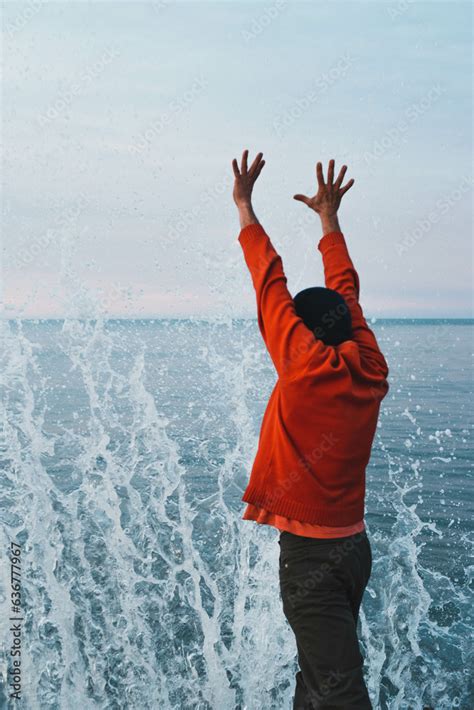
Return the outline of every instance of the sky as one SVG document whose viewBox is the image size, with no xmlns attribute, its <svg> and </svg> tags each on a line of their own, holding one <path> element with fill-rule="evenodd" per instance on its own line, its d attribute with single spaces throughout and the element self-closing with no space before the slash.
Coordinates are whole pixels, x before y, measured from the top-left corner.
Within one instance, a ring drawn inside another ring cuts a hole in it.
<svg viewBox="0 0 474 710">
<path fill-rule="evenodd" d="M 282 257 L 290 293 L 324 282 L 318 245 L 322 233 L 317 215 L 291 197 L 296 193 L 315 194 L 315 162 L 346 164 L 355 183 L 342 202 L 339 221 L 361 281 L 361 303 L 367 317 L 472 317 L 472 6 L 469 2 L 357 1 L 186 2 L 163 0 L 145 2 L 64 2 L 35 0 L 3 4 L 2 225 L 2 318 L 94 317 L 254 317 L 255 297 L 238 239 L 239 221 L 232 199 L 232 159 L 248 148 L 251 155 L 263 150 L 266 164 L 254 191 L 254 210 Z"/>
</svg>

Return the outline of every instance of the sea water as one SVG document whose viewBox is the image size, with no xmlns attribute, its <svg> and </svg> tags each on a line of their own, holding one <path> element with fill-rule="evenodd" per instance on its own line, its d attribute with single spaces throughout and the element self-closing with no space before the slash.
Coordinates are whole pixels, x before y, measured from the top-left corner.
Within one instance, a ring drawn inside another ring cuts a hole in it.
<svg viewBox="0 0 474 710">
<path fill-rule="evenodd" d="M 241 500 L 256 449 L 260 422 L 276 376 L 254 320 L 222 320 L 211 322 L 184 320 L 102 320 L 2 321 L 1 369 L 3 421 L 1 448 L 1 707 L 40 709 L 282 710 L 291 708 L 296 662 L 295 640 L 282 612 L 278 581 L 278 531 L 241 519 L 245 505 Z M 471 455 L 472 321 L 378 321 L 372 325 L 390 367 L 390 391 L 384 401 L 367 475 L 366 522 L 374 558 L 371 578 L 364 596 L 359 630 L 367 683 L 374 708 L 417 710 L 426 704 L 438 710 L 474 707 L 469 675 L 472 665 L 472 568 L 469 555 L 472 530 L 472 482 L 469 464 Z M 22 624 L 21 647 L 21 700 L 9 701 L 11 588 L 8 552 L 12 540 L 21 546 Z"/>
</svg>

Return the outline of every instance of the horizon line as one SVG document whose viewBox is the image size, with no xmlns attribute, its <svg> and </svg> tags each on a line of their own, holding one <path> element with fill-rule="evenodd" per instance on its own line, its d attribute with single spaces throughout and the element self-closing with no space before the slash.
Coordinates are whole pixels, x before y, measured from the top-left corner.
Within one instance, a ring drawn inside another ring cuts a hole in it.
<svg viewBox="0 0 474 710">
<path fill-rule="evenodd" d="M 215 322 L 229 319 L 224 316 L 211 317 L 207 316 L 108 316 L 104 317 L 95 315 L 97 316 L 82 316 L 78 317 L 74 316 L 30 317 L 25 318 L 21 317 L 5 318 L 0 316 L 0 321 L 9 322 L 15 322 L 61 321 L 71 320 L 84 321 L 102 320 L 107 321 L 192 321 Z M 404 321 L 408 322 L 419 321 L 449 322 L 458 321 L 468 322 L 474 324 L 474 317 L 464 316 L 444 316 L 439 317 L 425 316 L 395 316 L 385 317 L 365 317 L 368 325 L 378 323 L 376 322 Z M 258 319 L 254 316 L 231 316 L 229 320 L 236 321 L 251 321 Z"/>
</svg>

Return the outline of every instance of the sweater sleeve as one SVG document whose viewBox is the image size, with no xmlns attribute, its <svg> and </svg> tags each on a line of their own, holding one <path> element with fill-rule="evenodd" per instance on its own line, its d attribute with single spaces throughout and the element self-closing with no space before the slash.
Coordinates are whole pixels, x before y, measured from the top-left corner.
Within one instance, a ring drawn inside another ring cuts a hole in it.
<svg viewBox="0 0 474 710">
<path fill-rule="evenodd" d="M 319 243 L 318 248 L 322 252 L 326 286 L 340 293 L 344 298 L 350 310 L 352 321 L 353 339 L 358 345 L 362 364 L 386 379 L 389 371 L 386 360 L 381 352 L 374 334 L 367 324 L 359 302 L 359 278 L 350 257 L 344 237 L 341 232 L 331 232 L 323 236 Z"/>
<path fill-rule="evenodd" d="M 287 280 L 283 270 L 282 260 L 275 250 L 268 236 L 260 224 L 252 224 L 242 229 L 239 236 L 239 241 L 242 247 L 245 260 L 250 272 L 256 294 L 258 321 L 259 328 L 268 351 L 280 378 L 290 378 L 296 374 L 302 366 L 305 354 L 309 353 L 324 358 L 327 348 L 321 341 L 316 339 L 312 331 L 305 326 L 302 320 L 296 313 L 293 299 L 287 288 Z"/>
</svg>

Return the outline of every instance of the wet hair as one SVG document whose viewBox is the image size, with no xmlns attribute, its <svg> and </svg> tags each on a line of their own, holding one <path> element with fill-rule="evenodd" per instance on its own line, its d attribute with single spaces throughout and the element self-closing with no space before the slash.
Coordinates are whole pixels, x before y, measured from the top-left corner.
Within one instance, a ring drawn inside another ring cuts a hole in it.
<svg viewBox="0 0 474 710">
<path fill-rule="evenodd" d="M 313 331 L 316 338 L 321 340 L 327 345 L 337 345 L 352 338 L 352 321 L 349 308 L 343 296 L 333 289 L 322 287 L 310 287 L 299 292 L 294 298 L 296 312 L 308 328 Z"/>
</svg>

